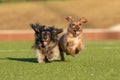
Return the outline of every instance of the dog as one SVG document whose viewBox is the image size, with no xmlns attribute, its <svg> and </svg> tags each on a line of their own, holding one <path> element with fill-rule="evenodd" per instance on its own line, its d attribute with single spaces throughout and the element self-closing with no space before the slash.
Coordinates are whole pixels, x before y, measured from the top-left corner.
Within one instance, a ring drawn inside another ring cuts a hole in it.
<svg viewBox="0 0 120 80">
<path fill-rule="evenodd" d="M 82 49 L 83 51 L 84 46 L 83 41 L 83 36 L 82 38 L 83 34 L 82 27 L 81 26 L 82 24 L 87 22 L 87 19 L 83 17 L 78 20 L 76 20 L 71 17 L 67 17 L 66 19 L 69 23 L 68 27 L 67 32 L 60 37 L 58 45 L 59 45 L 60 54 L 62 62 L 63 61 L 65 61 L 64 52 L 68 55 L 74 56 L 80 52 Z"/>
<path fill-rule="evenodd" d="M 59 29 L 54 27 L 55 26 L 50 26 L 46 27 L 45 25 L 36 24 L 32 24 L 30 25 L 33 30 L 34 30 L 35 34 L 35 43 L 33 47 L 36 54 L 38 63 L 44 63 L 55 60 L 58 58 L 60 51 L 59 53 L 58 42 L 58 33 L 59 35 L 62 31 L 63 33 L 63 29 Z"/>
</svg>

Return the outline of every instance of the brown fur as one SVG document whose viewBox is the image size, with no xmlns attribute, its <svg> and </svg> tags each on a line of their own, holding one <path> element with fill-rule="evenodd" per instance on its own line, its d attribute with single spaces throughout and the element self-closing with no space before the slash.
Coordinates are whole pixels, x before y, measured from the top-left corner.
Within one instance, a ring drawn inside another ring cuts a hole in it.
<svg viewBox="0 0 120 80">
<path fill-rule="evenodd" d="M 81 24 L 84 23 L 88 22 L 87 21 L 84 17 L 78 20 L 73 20 L 72 17 L 67 17 L 66 20 L 71 23 L 69 24 L 67 32 L 60 38 L 59 43 L 59 48 L 62 62 L 63 61 L 65 61 L 64 54 L 65 51 L 67 55 L 75 56 L 77 54 L 84 48 L 83 40 L 83 36 L 82 38 L 83 34 Z"/>
</svg>

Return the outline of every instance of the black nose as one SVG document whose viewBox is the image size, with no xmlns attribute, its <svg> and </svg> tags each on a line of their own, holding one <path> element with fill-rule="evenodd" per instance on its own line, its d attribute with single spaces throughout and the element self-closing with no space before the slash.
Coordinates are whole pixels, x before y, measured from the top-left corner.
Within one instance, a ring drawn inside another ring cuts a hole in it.
<svg viewBox="0 0 120 80">
<path fill-rule="evenodd" d="M 44 39 L 46 40 L 47 38 L 45 35 Z"/>
<path fill-rule="evenodd" d="M 79 30 L 80 28 L 81 27 L 77 26 L 76 29 Z"/>
<path fill-rule="evenodd" d="M 46 41 L 47 39 L 47 37 L 43 37 L 45 38 L 42 40 Z"/>
</svg>

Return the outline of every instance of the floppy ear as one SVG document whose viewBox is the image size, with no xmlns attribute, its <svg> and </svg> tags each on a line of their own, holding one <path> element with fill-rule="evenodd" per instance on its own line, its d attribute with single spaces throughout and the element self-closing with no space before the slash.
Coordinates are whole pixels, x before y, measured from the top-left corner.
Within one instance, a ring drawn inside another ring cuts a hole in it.
<svg viewBox="0 0 120 80">
<path fill-rule="evenodd" d="M 61 28 L 59 29 L 57 29 L 57 34 L 59 34 L 63 32 L 63 29 Z"/>
<path fill-rule="evenodd" d="M 68 18 L 64 18 L 69 22 L 73 21 L 72 17 L 70 16 L 66 17 Z"/>
<path fill-rule="evenodd" d="M 87 23 L 87 19 L 84 17 L 82 17 L 82 19 L 81 17 L 79 21 L 82 23 Z"/>
<path fill-rule="evenodd" d="M 39 32 L 38 26 L 34 25 L 35 24 L 30 24 L 31 28 L 36 32 Z"/>
<path fill-rule="evenodd" d="M 59 28 L 53 28 L 53 33 L 57 34 L 56 35 L 64 31 L 63 30 L 62 28 L 57 29 Z"/>
<path fill-rule="evenodd" d="M 40 29 L 44 29 L 46 26 L 47 25 L 42 25 L 38 23 L 37 23 L 34 25 L 38 28 L 39 26 Z"/>
</svg>

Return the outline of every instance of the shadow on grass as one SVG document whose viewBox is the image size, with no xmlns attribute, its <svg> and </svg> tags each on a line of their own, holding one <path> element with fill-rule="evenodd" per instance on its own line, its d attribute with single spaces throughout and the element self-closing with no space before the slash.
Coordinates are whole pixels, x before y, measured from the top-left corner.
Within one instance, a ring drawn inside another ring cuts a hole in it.
<svg viewBox="0 0 120 80">
<path fill-rule="evenodd" d="M 37 63 L 37 59 L 35 58 L 15 58 L 7 57 L 8 60 L 13 60 L 25 62 L 30 62 Z"/>
<path fill-rule="evenodd" d="M 25 62 L 29 62 L 38 63 L 37 60 L 37 58 L 14 58 L 8 57 L 5 59 L 12 60 Z M 45 63 L 57 62 L 67 62 L 67 61 L 55 60 L 51 61 L 49 61 Z"/>
</svg>

